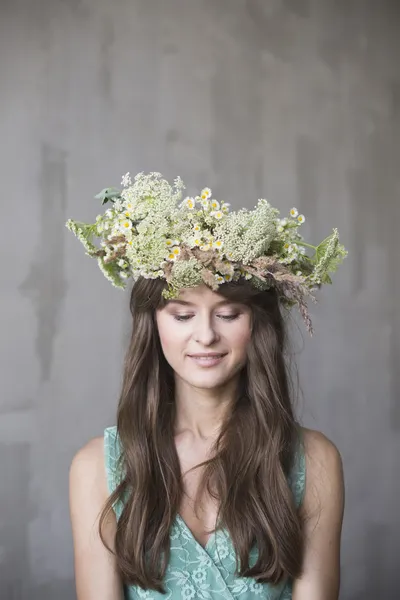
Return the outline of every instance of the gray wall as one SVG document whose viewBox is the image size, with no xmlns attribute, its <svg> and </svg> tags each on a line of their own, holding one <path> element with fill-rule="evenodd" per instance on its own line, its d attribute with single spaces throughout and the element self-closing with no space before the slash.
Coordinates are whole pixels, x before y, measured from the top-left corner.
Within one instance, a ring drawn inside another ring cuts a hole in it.
<svg viewBox="0 0 400 600">
<path fill-rule="evenodd" d="M 129 331 L 128 294 L 113 289 L 63 224 L 68 217 L 91 221 L 99 210 L 92 195 L 108 184 L 117 185 L 125 171 L 158 170 L 170 179 L 179 173 L 193 191 L 208 184 L 218 198 L 251 208 L 258 197 L 266 197 L 285 212 L 294 204 L 307 216 L 303 234 L 319 242 L 336 225 L 350 254 L 331 288 L 323 291 L 313 313 L 316 336 L 300 340 L 297 354 L 303 394 L 300 410 L 305 424 L 323 431 L 339 446 L 344 460 L 347 496 L 343 541 L 342 600 L 393 598 L 400 587 L 398 560 L 399 547 L 400 353 L 399 203 L 400 9 L 397 0 L 113 0 L 0 0 L 1 111 L 1 327 L 0 500 L 0 596 L 6 600 L 67 599 L 74 597 L 72 545 L 68 512 L 68 468 L 73 454 L 86 440 L 114 422 L 124 347 Z"/>
</svg>

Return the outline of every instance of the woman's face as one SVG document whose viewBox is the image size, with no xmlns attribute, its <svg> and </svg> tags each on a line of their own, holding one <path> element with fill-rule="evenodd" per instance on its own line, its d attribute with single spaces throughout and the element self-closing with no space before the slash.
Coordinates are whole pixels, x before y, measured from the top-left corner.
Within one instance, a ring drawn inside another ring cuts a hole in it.
<svg viewBox="0 0 400 600">
<path fill-rule="evenodd" d="M 238 373 L 247 361 L 247 347 L 251 334 L 251 310 L 243 304 L 230 302 L 204 284 L 194 288 L 186 288 L 180 292 L 178 299 L 168 301 L 166 306 L 156 311 L 156 318 L 161 344 L 165 357 L 177 376 L 193 386 L 201 388 L 212 388 L 224 384 Z M 215 359 L 211 362 L 205 359 L 195 359 L 194 354 L 220 353 L 224 356 L 220 359 Z"/>
</svg>

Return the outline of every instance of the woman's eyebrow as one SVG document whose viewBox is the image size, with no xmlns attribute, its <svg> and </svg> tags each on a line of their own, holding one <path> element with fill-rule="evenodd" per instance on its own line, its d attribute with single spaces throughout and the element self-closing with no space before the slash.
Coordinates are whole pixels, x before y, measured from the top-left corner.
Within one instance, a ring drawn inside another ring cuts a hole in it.
<svg viewBox="0 0 400 600">
<path fill-rule="evenodd" d="M 168 300 L 167 304 L 177 304 L 185 306 L 195 306 L 195 304 L 187 301 L 175 299 L 170 299 L 172 300 Z M 216 306 L 219 306 L 229 304 L 234 304 L 234 301 L 224 299 L 216 303 Z"/>
</svg>

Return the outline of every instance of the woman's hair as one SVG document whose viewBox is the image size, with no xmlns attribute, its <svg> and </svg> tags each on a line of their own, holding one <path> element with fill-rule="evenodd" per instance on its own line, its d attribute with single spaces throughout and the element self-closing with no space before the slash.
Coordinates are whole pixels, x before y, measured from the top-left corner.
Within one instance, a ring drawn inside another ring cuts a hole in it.
<svg viewBox="0 0 400 600">
<path fill-rule="evenodd" d="M 241 372 L 237 395 L 213 448 L 212 458 L 202 464 L 204 468 L 200 491 L 206 490 L 218 500 L 219 510 L 217 521 L 229 532 L 237 557 L 237 575 L 255 577 L 260 582 L 277 583 L 287 577 L 294 578 L 300 576 L 303 550 L 301 526 L 293 494 L 288 483 L 288 475 L 293 465 L 298 439 L 298 427 L 293 413 L 288 375 L 285 363 L 286 331 L 277 296 L 274 291 L 259 291 L 245 280 L 221 284 L 217 292 L 227 298 L 246 305 L 251 309 L 251 337 L 247 349 L 247 361 Z M 163 355 L 154 313 L 166 303 L 161 293 L 167 283 L 163 280 L 139 278 L 133 286 L 130 305 L 133 322 L 132 335 L 125 359 L 123 381 L 117 416 L 117 429 L 122 450 L 122 481 L 109 498 L 102 512 L 99 527 L 102 540 L 107 547 L 102 531 L 105 521 L 115 502 L 124 502 L 124 508 L 118 521 L 115 542 L 117 566 L 124 583 L 164 592 L 163 579 L 169 559 L 170 545 L 170 529 L 178 512 L 183 494 L 182 476 L 174 439 L 175 408 L 173 371 Z M 249 552 L 255 543 L 258 549 L 258 560 L 251 569 L 249 563 Z"/>
</svg>

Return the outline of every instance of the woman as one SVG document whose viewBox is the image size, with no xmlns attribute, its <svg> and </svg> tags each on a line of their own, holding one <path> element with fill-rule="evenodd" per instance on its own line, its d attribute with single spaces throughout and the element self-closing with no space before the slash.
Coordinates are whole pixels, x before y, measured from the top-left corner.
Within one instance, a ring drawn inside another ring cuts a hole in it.
<svg viewBox="0 0 400 600">
<path fill-rule="evenodd" d="M 256 286 L 250 277 L 228 277 L 216 287 L 210 284 L 211 262 L 203 263 L 202 283 L 175 286 L 173 294 L 164 293 L 171 288 L 173 266 L 164 261 L 162 277 L 137 276 L 131 293 L 132 336 L 125 362 L 123 386 L 118 409 L 117 426 L 105 429 L 104 436 L 91 440 L 74 457 L 70 471 L 70 504 L 75 556 L 75 571 L 78 600 L 114 600 L 140 598 L 228 599 L 337 600 L 339 591 L 340 543 L 344 498 L 342 465 L 338 450 L 322 433 L 299 427 L 293 412 L 285 363 L 286 333 L 282 311 L 283 303 L 279 285 Z M 114 246 L 107 253 L 115 263 L 128 255 L 130 267 L 136 264 L 126 251 L 126 240 L 117 240 L 118 231 L 106 237 Z M 119 220 L 132 197 L 121 193 L 107 218 Z M 136 189 L 136 198 L 150 198 L 149 188 L 143 192 L 143 181 L 135 178 Z M 192 250 L 185 260 L 202 257 L 208 249 Z M 137 227 L 140 220 L 130 219 L 137 228 L 136 245 L 142 230 L 148 237 L 150 229 Z M 180 253 L 190 252 L 181 240 Z M 290 262 L 283 263 L 288 277 Z M 119 255 L 117 244 L 125 244 Z M 106 254 L 96 254 L 103 261 Z"/>
</svg>

